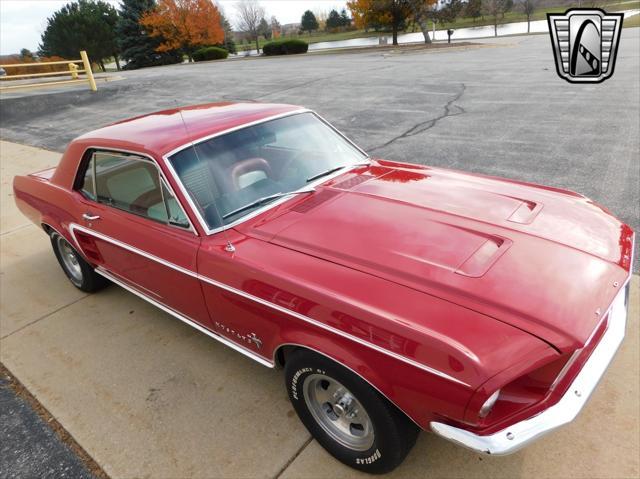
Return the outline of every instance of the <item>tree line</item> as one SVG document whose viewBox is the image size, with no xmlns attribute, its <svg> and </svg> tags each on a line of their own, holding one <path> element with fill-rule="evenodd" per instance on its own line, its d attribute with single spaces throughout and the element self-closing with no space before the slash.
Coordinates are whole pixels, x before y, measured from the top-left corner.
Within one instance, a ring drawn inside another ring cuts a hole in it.
<svg viewBox="0 0 640 479">
<path fill-rule="evenodd" d="M 235 52 L 231 25 L 220 9 L 210 0 L 121 0 L 119 10 L 101 0 L 78 0 L 64 6 L 48 18 L 45 30 L 42 34 L 38 52 L 40 56 L 58 56 L 66 58 L 76 58 L 80 50 L 86 50 L 91 61 L 105 70 L 104 60 L 113 58 L 119 70 L 121 58 L 125 61 L 127 69 L 178 63 L 186 56 L 191 60 L 196 49 L 208 46 L 218 46 L 234 54 Z"/>
<path fill-rule="evenodd" d="M 219 47 L 231 53 L 236 52 L 232 27 L 221 8 L 211 0 L 122 0 L 118 9 L 102 0 L 77 0 L 66 5 L 49 17 L 37 53 L 42 57 L 76 58 L 80 50 L 86 50 L 90 59 L 104 70 L 106 60 L 112 58 L 119 70 L 121 58 L 126 62 L 125 68 L 130 69 L 183 62 L 184 55 L 191 60 L 195 51 L 203 47 Z M 442 8 L 435 8 L 436 0 L 347 0 L 352 17 L 343 9 L 339 12 L 334 9 L 327 14 L 316 14 L 309 10 L 302 15 L 299 28 L 300 32 L 313 32 L 322 29 L 329 32 L 343 31 L 356 28 L 391 31 L 396 45 L 398 32 L 404 30 L 412 23 L 421 29 L 426 43 L 430 43 L 428 23 L 450 23 L 459 15 L 463 14 L 474 19 L 485 15 L 492 19 L 497 36 L 497 26 L 501 18 L 514 7 L 514 0 L 452 0 Z M 281 35 L 281 27 L 275 16 L 267 21 L 265 9 L 255 0 L 241 0 L 235 5 L 238 27 L 247 40 L 253 41 L 259 53 L 259 36 L 268 40 Z M 520 6 L 529 21 L 535 9 L 535 0 L 520 0 Z"/>
<path fill-rule="evenodd" d="M 406 30 L 410 22 L 418 26 L 423 34 L 425 43 L 431 43 L 428 26 L 430 22 L 444 24 L 453 22 L 457 17 L 462 15 L 475 19 L 486 16 L 492 20 L 495 35 L 497 36 L 497 27 L 506 14 L 514 8 L 514 0 L 469 0 L 464 2 L 460 0 L 451 0 L 436 9 L 437 0 L 348 0 L 347 5 L 353 16 L 354 22 L 357 28 L 392 31 L 393 45 L 397 45 L 398 32 Z M 519 7 L 525 14 L 529 23 L 536 6 L 537 0 L 521 0 Z"/>
</svg>

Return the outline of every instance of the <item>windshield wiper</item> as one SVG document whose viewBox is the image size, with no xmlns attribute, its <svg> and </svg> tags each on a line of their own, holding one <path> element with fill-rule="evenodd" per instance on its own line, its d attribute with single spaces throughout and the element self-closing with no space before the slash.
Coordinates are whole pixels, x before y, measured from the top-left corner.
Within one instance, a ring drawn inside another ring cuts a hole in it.
<svg viewBox="0 0 640 479">
<path fill-rule="evenodd" d="M 362 162 L 345 165 L 334 167 L 312 176 L 306 179 L 307 184 L 308 183 L 315 180 L 320 178 L 331 174 L 345 168 L 365 165 L 369 165 L 371 163 L 368 161 Z"/>
<path fill-rule="evenodd" d="M 313 188 L 288 192 L 282 192 L 259 198 L 222 216 L 223 219 L 227 219 L 229 217 L 246 210 L 254 207 L 262 205 L 279 198 L 291 195 L 310 193 L 316 192 L 314 188 Z"/>
<path fill-rule="evenodd" d="M 306 179 L 307 184 L 308 183 L 312 181 L 328 175 L 338 171 L 350 165 L 341 165 L 343 166 L 334 167 L 317 174 L 310 177 Z"/>
</svg>

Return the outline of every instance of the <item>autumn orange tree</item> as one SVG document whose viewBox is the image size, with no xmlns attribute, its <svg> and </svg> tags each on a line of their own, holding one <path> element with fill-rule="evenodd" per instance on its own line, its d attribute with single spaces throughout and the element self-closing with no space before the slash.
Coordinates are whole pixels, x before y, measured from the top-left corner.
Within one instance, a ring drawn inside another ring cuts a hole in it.
<svg viewBox="0 0 640 479">
<path fill-rule="evenodd" d="M 430 43 L 427 25 L 427 19 L 437 0 L 348 0 L 347 4 L 352 13 L 355 25 L 359 28 L 369 28 L 373 25 L 383 26 L 391 29 L 393 37 L 393 44 L 397 45 L 397 37 L 398 31 L 410 18 L 419 25 L 425 38 L 425 43 Z"/>
<path fill-rule="evenodd" d="M 347 5 L 352 13 L 355 25 L 359 28 L 368 28 L 374 25 L 379 25 L 392 29 L 393 45 L 398 45 L 397 39 L 398 31 L 404 24 L 407 18 L 411 15 L 410 0 L 348 0 Z"/>
<path fill-rule="evenodd" d="M 186 53 L 191 61 L 193 52 L 200 47 L 221 44 L 224 40 L 224 33 L 221 23 L 221 17 L 217 7 L 209 0 L 159 0 L 155 9 L 144 15 L 140 20 L 141 25 L 146 28 L 152 36 L 163 37 L 163 42 L 155 49 L 159 52 L 180 49 Z"/>
</svg>

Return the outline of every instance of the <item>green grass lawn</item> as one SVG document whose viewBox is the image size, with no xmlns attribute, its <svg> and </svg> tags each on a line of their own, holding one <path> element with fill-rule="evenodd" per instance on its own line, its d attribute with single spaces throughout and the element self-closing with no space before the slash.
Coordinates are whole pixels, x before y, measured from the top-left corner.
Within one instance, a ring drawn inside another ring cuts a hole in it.
<svg viewBox="0 0 640 479">
<path fill-rule="evenodd" d="M 359 30 L 345 32 L 331 33 L 323 32 L 289 36 L 283 38 L 298 38 L 310 43 L 346 40 L 358 38 L 386 35 L 391 32 L 379 32 Z M 462 28 L 492 25 L 492 20 L 487 16 L 475 19 L 468 17 L 459 17 L 453 23 L 438 24 L 435 29 L 439 30 L 451 28 L 455 29 Z M 640 9 L 640 0 L 612 0 L 597 3 L 597 6 L 609 11 Z M 537 10 L 532 16 L 531 21 L 546 19 L 546 13 L 562 13 L 569 7 L 549 7 Z M 498 22 L 501 24 L 526 21 L 526 16 L 514 6 L 514 11 L 508 13 Z M 636 15 L 624 22 L 624 27 L 639 26 L 640 16 Z M 249 44 L 236 44 L 238 51 L 255 49 L 255 42 Z M 267 41 L 262 38 L 259 41 L 260 49 Z M 593 6 L 585 2 L 582 7 L 588 7 Z"/>
<path fill-rule="evenodd" d="M 634 27 L 640 27 L 640 13 L 639 15 L 635 15 L 632 17 L 624 20 L 623 23 L 623 28 Z"/>
<path fill-rule="evenodd" d="M 336 41 L 375 36 L 379 36 L 388 33 L 386 32 L 375 32 L 371 31 L 367 32 L 363 30 L 355 30 L 351 31 L 333 33 L 323 32 L 317 32 L 312 34 L 288 35 L 279 39 L 288 39 L 295 38 L 303 40 L 310 44 L 328 41 Z M 242 44 L 236 43 L 236 46 L 239 51 L 255 49 L 255 41 L 250 44 Z M 267 43 L 271 40 L 264 40 L 264 38 L 259 38 L 260 49 L 266 43 Z"/>
</svg>

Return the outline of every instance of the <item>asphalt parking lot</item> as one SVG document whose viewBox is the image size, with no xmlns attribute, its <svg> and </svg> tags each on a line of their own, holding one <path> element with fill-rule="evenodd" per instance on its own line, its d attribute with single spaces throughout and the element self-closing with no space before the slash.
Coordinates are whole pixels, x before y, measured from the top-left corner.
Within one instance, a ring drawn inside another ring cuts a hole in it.
<svg viewBox="0 0 640 479">
<path fill-rule="evenodd" d="M 111 477 L 283 477 L 359 477 L 325 453 L 300 424 L 287 400 L 281 372 L 267 369 L 222 346 L 117 287 L 87 297 L 64 279 L 44 234 L 15 210 L 9 186 L 13 176 L 57 164 L 58 154 L 19 144 L 61 151 L 68 140 L 93 127 L 141 113 L 180 104 L 237 99 L 295 103 L 314 108 L 374 155 L 486 173 L 574 189 L 597 200 L 639 230 L 640 29 L 625 29 L 615 76 L 601 85 L 573 86 L 556 77 L 547 36 L 505 38 L 481 47 L 434 53 L 363 53 L 187 65 L 125 73 L 125 79 L 105 85 L 96 95 L 81 91 L 2 100 L 2 131 L 1 158 L 1 208 L 0 359 Z M 635 276 L 627 339 L 596 393 L 577 421 L 517 454 L 502 458 L 482 457 L 424 433 L 405 463 L 391 477 L 637 477 L 640 473 L 640 424 L 638 414 L 640 347 L 639 342 L 640 284 Z"/>
<path fill-rule="evenodd" d="M 283 58 L 268 58 L 154 68 L 121 74 L 125 79 L 101 85 L 96 95 L 85 88 L 55 95 L 31 95 L 23 98 L 2 100 L 2 138 L 61 152 L 70 139 L 90 129 L 125 118 L 178 105 L 227 100 L 250 100 L 291 103 L 309 107 L 319 112 L 371 154 L 385 158 L 472 171 L 571 189 L 600 202 L 638 231 L 640 227 L 640 83 L 640 28 L 624 28 L 614 76 L 600 85 L 572 85 L 556 76 L 548 35 L 519 36 L 482 41 L 482 46 L 450 51 L 395 53 L 390 51 L 349 54 L 320 54 Z M 636 254 L 636 272 L 640 263 L 640 255 Z"/>
</svg>

